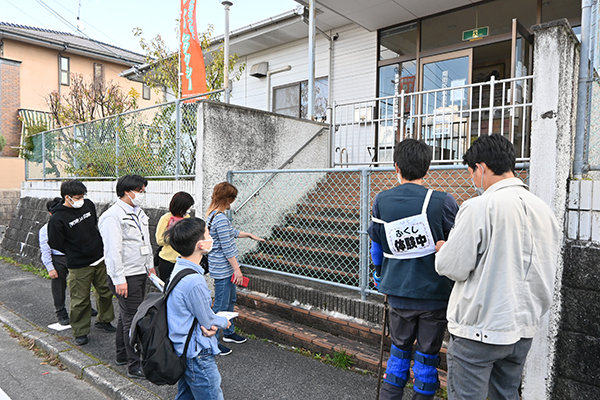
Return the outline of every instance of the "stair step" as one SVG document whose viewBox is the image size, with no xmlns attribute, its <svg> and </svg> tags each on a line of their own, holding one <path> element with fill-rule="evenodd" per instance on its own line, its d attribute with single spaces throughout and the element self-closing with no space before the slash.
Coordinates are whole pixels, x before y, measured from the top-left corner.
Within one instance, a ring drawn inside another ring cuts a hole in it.
<svg viewBox="0 0 600 400">
<path fill-rule="evenodd" d="M 246 332 L 281 343 L 308 350 L 314 353 L 333 356 L 335 352 L 345 352 L 352 357 L 354 367 L 377 372 L 379 360 L 379 346 L 370 345 L 359 341 L 337 336 L 314 328 L 289 321 L 276 315 L 238 305 L 235 310 L 239 312 L 236 322 L 237 326 Z M 438 369 L 442 386 L 446 387 L 446 372 L 442 369 Z M 386 361 L 389 356 L 389 351 L 384 350 L 382 370 L 386 369 Z"/>
<path fill-rule="evenodd" d="M 244 254 L 242 263 L 254 266 L 299 274 L 300 275 L 319 278 L 326 274 L 329 276 L 337 277 L 337 279 L 329 279 L 332 281 L 351 285 L 355 285 L 359 278 L 358 268 L 354 268 L 353 272 L 330 268 L 291 261 L 281 256 L 274 255 L 263 253 Z"/>
<path fill-rule="evenodd" d="M 273 315 L 290 322 L 305 326 L 340 337 L 342 337 L 368 345 L 373 347 L 379 349 L 381 338 L 381 328 L 371 324 L 354 322 L 348 319 L 339 318 L 315 309 L 307 309 L 297 306 L 289 304 L 279 299 L 270 298 L 251 291 L 238 291 L 237 304 L 247 308 L 257 310 Z M 440 368 L 447 369 L 446 356 L 446 348 L 442 347 L 440 354 L 441 359 Z M 392 343 L 390 337 L 386 336 L 384 340 L 384 348 L 389 349 Z"/>
<path fill-rule="evenodd" d="M 301 252 L 312 252 L 319 253 L 323 255 L 328 255 L 332 256 L 354 258 L 358 259 L 358 254 L 355 252 L 347 252 L 307 246 L 305 246 L 291 242 L 275 240 L 271 240 L 266 242 L 265 246 L 275 248 L 279 247 L 280 248 L 291 250 L 295 250 Z"/>
<path fill-rule="evenodd" d="M 357 339 L 365 343 L 375 346 L 379 345 L 381 337 L 381 329 L 358 323 L 332 316 L 317 310 L 309 310 L 288 304 L 279 299 L 270 298 L 248 291 L 239 291 L 237 294 L 237 304 L 254 309 L 258 309 L 267 313 L 276 315 L 289 321 L 304 325 L 350 339 Z M 387 337 L 386 344 L 388 348 L 391 344 L 391 340 Z"/>
<path fill-rule="evenodd" d="M 355 362 L 354 366 L 371 371 L 377 371 L 379 349 L 375 346 L 368 345 L 351 339 L 336 336 L 311 327 L 295 323 L 262 311 L 237 305 L 239 315 L 236 320 L 236 324 L 247 333 L 253 333 L 260 337 L 271 339 L 277 342 L 309 350 L 314 353 L 333 355 L 334 352 L 346 351 L 347 354 L 352 356 Z M 390 353 L 384 353 L 384 365 L 387 358 Z"/>
<path fill-rule="evenodd" d="M 324 216 L 304 215 L 295 213 L 291 213 L 286 216 L 285 222 L 285 226 L 293 226 L 299 228 L 318 229 L 324 232 L 331 233 L 342 233 L 346 234 L 357 233 L 359 228 L 359 222 L 358 218 L 340 218 Z"/>
</svg>

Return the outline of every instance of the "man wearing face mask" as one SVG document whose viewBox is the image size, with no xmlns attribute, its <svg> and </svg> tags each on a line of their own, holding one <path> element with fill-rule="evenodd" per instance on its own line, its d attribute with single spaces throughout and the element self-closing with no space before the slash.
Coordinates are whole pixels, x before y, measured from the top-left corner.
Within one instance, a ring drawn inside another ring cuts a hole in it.
<svg viewBox="0 0 600 400">
<path fill-rule="evenodd" d="M 146 276 L 154 273 L 147 214 L 140 207 L 144 205 L 145 192 L 148 181 L 139 175 L 126 175 L 118 179 L 116 187 L 116 192 L 119 199 L 105 212 L 100 216 L 99 227 L 104 245 L 104 256 L 106 261 L 107 271 L 110 278 L 108 283 L 110 288 L 117 297 L 119 305 L 119 314 L 116 338 L 116 365 L 127 365 L 127 375 L 132 378 L 144 378 L 139 356 L 130 344 L 129 333 L 131 322 L 145 296 Z"/>
<path fill-rule="evenodd" d="M 90 299 L 90 288 L 93 283 L 96 290 L 98 314 L 95 324 L 96 328 L 109 332 L 115 332 L 115 328 L 110 323 L 114 318 L 114 313 L 112 305 L 112 295 L 107 285 L 106 269 L 103 259 L 103 244 L 97 226 L 97 217 L 95 205 L 90 199 L 84 199 L 87 190 L 84 184 L 77 180 L 70 180 L 62 183 L 61 188 L 62 204 L 55 208 L 48 224 L 48 246 L 65 254 L 69 272 L 68 279 L 70 291 L 70 321 L 77 346 L 88 344 L 92 309 Z"/>
<path fill-rule="evenodd" d="M 557 222 L 549 206 L 530 192 L 525 184 L 514 175 L 515 157 L 513 144 L 501 134 L 479 137 L 464 155 L 463 162 L 467 165 L 474 184 L 483 194 L 463 203 L 456 217 L 456 223 L 446 242 L 437 242 L 436 272 L 455 281 L 449 302 L 447 316 L 451 339 L 448 349 L 448 396 L 450 400 L 499 399 L 517 399 L 524 362 L 541 318 L 551 305 L 559 246 L 559 230 Z"/>
<path fill-rule="evenodd" d="M 378 290 L 388 296 L 390 307 L 390 332 L 392 344 L 380 396 L 383 400 L 402 399 L 405 386 L 409 378 L 413 344 L 417 340 L 413 369 L 414 379 L 414 400 L 433 399 L 439 384 L 437 369 L 439 354 L 446 328 L 446 309 L 452 285 L 450 280 L 437 274 L 434 267 L 436 241 L 446 239 L 453 225 L 458 206 L 451 194 L 431 190 L 424 187 L 424 177 L 427 173 L 432 157 L 432 148 L 422 141 L 407 139 L 395 145 L 394 161 L 400 185 L 380 193 L 375 198 L 372 209 L 373 217 L 368 231 L 372 241 L 371 254 L 375 268 L 373 276 Z"/>
</svg>

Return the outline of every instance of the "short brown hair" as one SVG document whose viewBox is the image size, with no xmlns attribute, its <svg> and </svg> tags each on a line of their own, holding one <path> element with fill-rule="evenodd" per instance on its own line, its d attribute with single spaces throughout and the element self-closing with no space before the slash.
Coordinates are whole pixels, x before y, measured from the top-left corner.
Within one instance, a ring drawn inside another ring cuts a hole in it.
<svg viewBox="0 0 600 400">
<path fill-rule="evenodd" d="M 224 209 L 236 199 L 238 193 L 237 188 L 233 185 L 227 182 L 221 182 L 214 186 L 211 202 L 209 206 L 207 211 L 207 215 L 211 212 L 217 209 Z"/>
</svg>

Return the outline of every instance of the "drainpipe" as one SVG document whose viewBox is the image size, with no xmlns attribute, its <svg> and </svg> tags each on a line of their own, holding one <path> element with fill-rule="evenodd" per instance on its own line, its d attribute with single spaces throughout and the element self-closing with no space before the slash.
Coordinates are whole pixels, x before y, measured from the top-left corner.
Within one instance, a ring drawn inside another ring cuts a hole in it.
<svg viewBox="0 0 600 400">
<path fill-rule="evenodd" d="M 588 106 L 589 64 L 590 63 L 589 56 L 590 52 L 589 47 L 590 29 L 592 0 L 582 0 L 581 36 L 580 60 L 578 85 L 577 108 L 576 131 L 574 156 L 573 171 L 573 178 L 577 180 L 582 179 L 584 164 L 584 148 L 586 121 Z"/>
<path fill-rule="evenodd" d="M 267 82 L 267 108 L 266 106 L 267 111 L 271 112 L 272 110 L 271 93 L 271 75 L 291 70 L 292 69 L 291 65 L 286 65 L 286 66 L 272 70 L 267 71 L 267 76 L 266 74 Z"/>
<path fill-rule="evenodd" d="M 308 94 L 307 115 L 307 119 L 313 119 L 314 115 L 314 105 L 315 95 L 314 91 L 315 81 L 315 37 L 316 33 L 315 12 L 315 0 L 309 0 L 309 24 L 308 47 Z"/>
</svg>

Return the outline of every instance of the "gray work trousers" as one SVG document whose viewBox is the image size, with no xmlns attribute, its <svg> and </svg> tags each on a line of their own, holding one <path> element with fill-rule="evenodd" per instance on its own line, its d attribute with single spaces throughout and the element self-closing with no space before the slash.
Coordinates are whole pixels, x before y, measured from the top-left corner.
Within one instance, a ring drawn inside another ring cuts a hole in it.
<svg viewBox="0 0 600 400">
<path fill-rule="evenodd" d="M 449 400 L 495 400 L 519 400 L 519 390 L 524 363 L 532 342 L 531 338 L 522 338 L 517 343 L 509 345 L 500 345 L 488 344 L 452 335 L 447 354 L 448 373 L 447 390 Z"/>
</svg>

